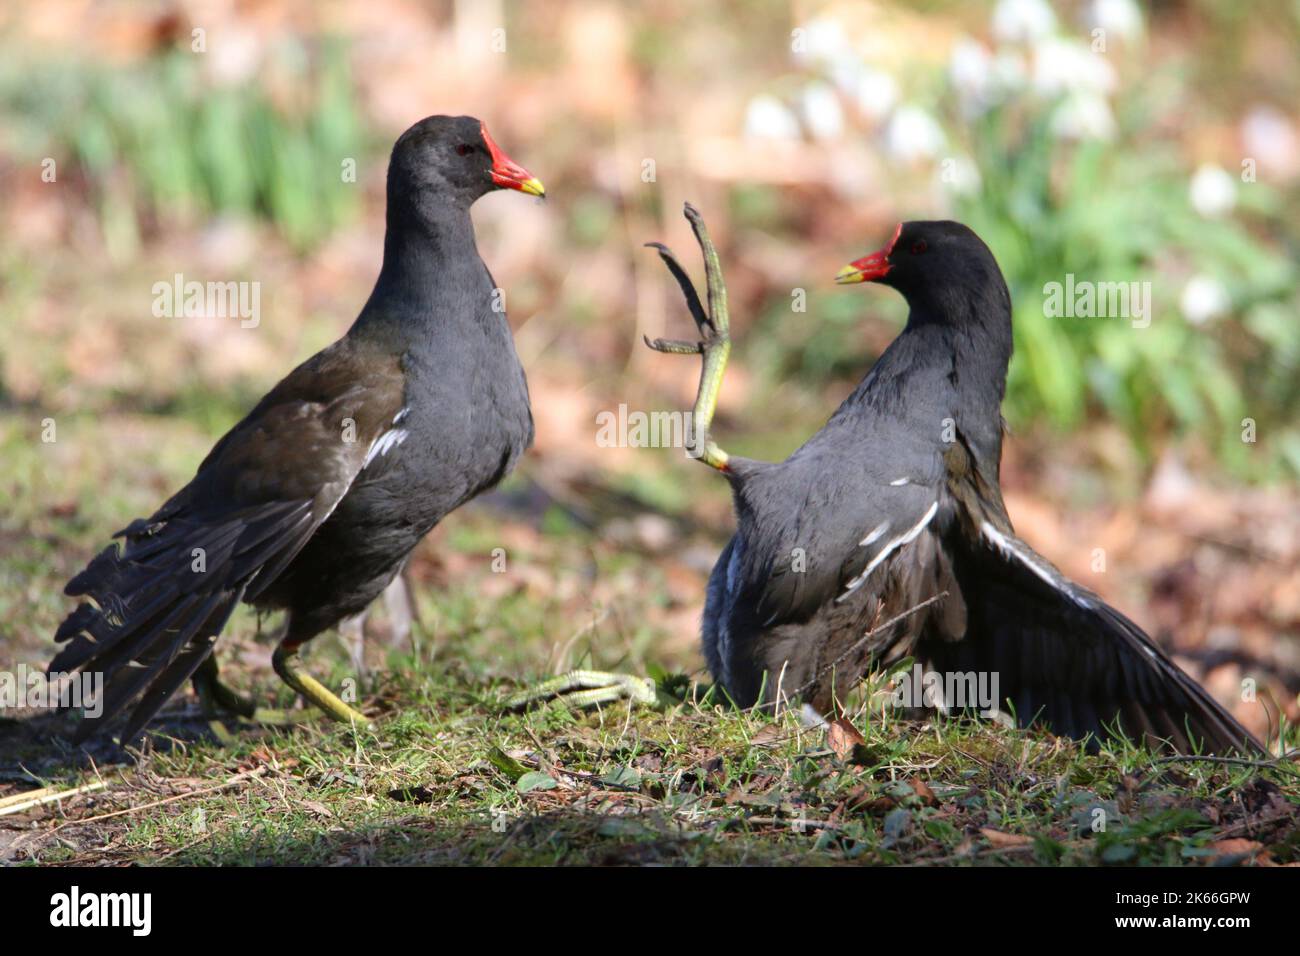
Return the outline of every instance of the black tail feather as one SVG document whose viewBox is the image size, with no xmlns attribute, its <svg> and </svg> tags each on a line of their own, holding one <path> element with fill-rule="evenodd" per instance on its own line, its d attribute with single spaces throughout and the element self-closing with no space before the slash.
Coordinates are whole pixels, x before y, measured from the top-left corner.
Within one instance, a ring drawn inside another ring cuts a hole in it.
<svg viewBox="0 0 1300 956">
<path fill-rule="evenodd" d="M 244 588 L 225 596 L 224 601 L 214 607 L 195 633 L 213 635 L 211 639 L 190 642 L 153 684 L 133 711 L 123 730 L 121 739 L 125 742 L 135 739 L 168 699 L 197 669 L 212 651 L 215 635 L 219 634 L 243 596 Z"/>
<path fill-rule="evenodd" d="M 206 519 L 189 515 L 170 515 L 167 520 L 136 521 L 124 531 L 125 547 L 114 544 L 100 553 L 66 587 L 67 594 L 88 597 L 60 624 L 55 639 L 65 644 L 49 664 L 50 673 L 78 670 L 103 674 L 102 709 L 98 717 L 83 721 L 75 736 L 80 741 L 117 718 L 140 699 L 130 714 L 124 741 L 136 735 L 204 659 L 255 576 L 265 587 L 308 539 L 312 523 L 310 502 L 280 502 Z"/>
</svg>

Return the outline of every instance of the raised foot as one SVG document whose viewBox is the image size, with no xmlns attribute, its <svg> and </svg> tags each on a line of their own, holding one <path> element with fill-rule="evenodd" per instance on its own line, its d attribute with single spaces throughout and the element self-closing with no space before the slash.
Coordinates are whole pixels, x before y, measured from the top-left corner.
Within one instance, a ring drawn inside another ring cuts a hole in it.
<svg viewBox="0 0 1300 956">
<path fill-rule="evenodd" d="M 700 341 L 645 339 L 646 345 L 659 352 L 702 356 L 701 375 L 691 421 L 690 454 L 719 471 L 728 471 L 729 456 L 711 439 L 711 428 L 730 351 L 729 314 L 726 289 L 717 252 L 709 237 L 702 218 L 694 207 L 687 203 L 684 211 L 703 254 L 706 272 L 707 310 L 686 272 L 671 250 L 661 243 L 647 243 L 649 247 L 655 248 L 679 286 L 700 336 Z"/>
<path fill-rule="evenodd" d="M 661 692 L 653 679 L 635 675 L 587 670 L 574 670 L 542 682 L 510 696 L 502 705 L 505 710 L 521 709 L 531 704 L 551 700 L 562 701 L 571 707 L 579 709 L 626 700 L 632 703 L 653 706 L 661 706 L 675 702 L 673 698 Z"/>
</svg>

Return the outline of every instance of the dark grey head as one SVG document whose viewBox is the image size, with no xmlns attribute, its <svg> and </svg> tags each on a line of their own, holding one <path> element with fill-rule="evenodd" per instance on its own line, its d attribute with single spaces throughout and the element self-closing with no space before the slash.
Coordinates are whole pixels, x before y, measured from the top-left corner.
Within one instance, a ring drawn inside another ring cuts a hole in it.
<svg viewBox="0 0 1300 956">
<path fill-rule="evenodd" d="M 836 276 L 836 283 L 877 282 L 897 289 L 915 309 L 923 310 L 927 317 L 960 321 L 968 315 L 972 306 L 989 307 L 1009 319 L 1009 298 L 1004 280 L 993 254 L 981 239 L 967 226 L 951 221 L 912 221 L 899 224 L 892 239 L 885 247 L 844 267 Z"/>
<path fill-rule="evenodd" d="M 481 120 L 467 116 L 451 117 L 438 115 L 425 118 L 412 126 L 399 137 L 392 151 L 388 176 L 389 211 L 407 209 L 428 215 L 447 205 L 466 208 L 483 195 L 495 189 L 515 189 L 535 196 L 544 196 L 544 188 L 539 180 L 505 154 L 495 143 Z"/>
</svg>

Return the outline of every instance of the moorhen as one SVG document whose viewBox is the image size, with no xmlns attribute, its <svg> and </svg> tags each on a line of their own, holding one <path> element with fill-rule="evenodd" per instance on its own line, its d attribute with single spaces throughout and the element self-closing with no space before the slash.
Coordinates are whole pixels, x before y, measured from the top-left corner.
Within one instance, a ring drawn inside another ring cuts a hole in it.
<svg viewBox="0 0 1300 956">
<path fill-rule="evenodd" d="M 190 482 L 147 519 L 138 519 L 116 534 L 126 545 L 111 544 L 66 585 L 66 594 L 88 598 L 59 626 L 55 639 L 66 644 L 48 666 L 51 673 L 78 670 L 103 673 L 102 714 L 81 722 L 75 735 L 80 741 L 131 708 L 121 732 L 122 743 L 135 739 L 168 698 L 191 676 L 203 700 L 249 717 L 254 708 L 219 682 L 212 647 L 238 602 L 287 612 L 284 632 L 272 659 L 278 675 L 305 698 L 337 719 L 362 723 L 367 719 L 295 664 L 302 643 L 368 606 L 398 574 L 413 548 L 444 516 L 506 477 L 533 440 L 533 425 L 526 382 L 493 279 L 478 253 L 469 207 L 489 190 L 511 189 L 542 197 L 543 184 L 498 148 L 483 123 L 472 117 L 431 116 L 411 126 L 396 141 L 388 167 L 385 250 L 377 283 L 354 324 L 342 338 L 298 366 L 216 443 Z"/>
<path fill-rule="evenodd" d="M 827 716 L 866 672 L 909 656 L 940 677 L 987 675 L 999 698 L 978 709 L 1086 741 L 1093 750 L 1103 738 L 1125 735 L 1174 751 L 1263 751 L 1257 741 L 1132 621 L 1060 572 L 1015 535 L 998 486 L 1004 422 L 1000 410 L 1012 348 L 1011 297 L 989 248 L 966 226 L 949 221 L 903 222 L 886 247 L 843 268 L 838 283 L 876 282 L 896 288 L 911 307 L 906 326 L 822 429 L 781 463 L 729 456 L 710 439 L 709 431 L 729 350 L 727 301 L 718 259 L 698 212 L 688 204 L 685 209 L 704 254 L 708 291 L 707 311 L 671 251 L 654 243 L 682 290 L 703 342 L 646 341 L 658 351 L 704 356 L 693 420 L 694 456 L 724 474 L 731 484 L 738 529 L 722 552 L 708 581 L 702 625 L 703 651 L 716 685 L 735 705 L 778 709 L 796 700 Z M 623 697 L 653 700 L 653 684 L 620 675 L 578 672 L 559 678 L 548 687 L 581 704 Z M 943 701 L 944 680 L 931 685 L 944 709 L 976 709 L 974 701 Z M 923 704 L 918 686 L 911 703 Z"/>
</svg>

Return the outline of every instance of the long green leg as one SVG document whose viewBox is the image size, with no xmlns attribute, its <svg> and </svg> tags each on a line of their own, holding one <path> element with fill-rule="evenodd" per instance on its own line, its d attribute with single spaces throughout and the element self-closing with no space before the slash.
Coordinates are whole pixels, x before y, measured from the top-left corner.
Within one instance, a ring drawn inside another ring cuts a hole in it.
<svg viewBox="0 0 1300 956">
<path fill-rule="evenodd" d="M 200 701 L 200 707 L 214 736 L 223 743 L 231 743 L 236 738 L 220 715 L 229 715 L 256 723 L 283 726 L 301 723 L 311 718 L 311 711 L 285 711 L 260 707 L 252 700 L 237 693 L 219 679 L 219 668 L 213 653 L 202 663 L 191 680 Z"/>
<path fill-rule="evenodd" d="M 336 720 L 361 726 L 369 723 L 368 718 L 344 702 L 317 680 L 297 667 L 295 661 L 298 654 L 299 644 L 286 642 L 279 643 L 272 657 L 273 667 L 282 680 L 309 701 Z"/>
<path fill-rule="evenodd" d="M 684 211 L 702 251 L 706 273 L 708 308 L 706 312 L 689 277 L 670 249 L 661 243 L 648 243 L 655 248 L 679 285 L 702 339 L 695 343 L 680 340 L 644 339 L 650 348 L 670 354 L 701 354 L 703 358 L 699 385 L 692 418 L 692 455 L 717 470 L 727 471 L 729 456 L 711 439 L 711 428 L 730 351 L 728 299 L 718 255 L 698 210 L 687 202 Z"/>
<path fill-rule="evenodd" d="M 232 690 L 219 679 L 219 668 L 213 652 L 204 661 L 192 677 L 192 683 L 205 714 L 213 714 L 218 710 L 224 711 L 246 718 L 251 718 L 256 710 L 256 703 Z"/>
<path fill-rule="evenodd" d="M 659 691 L 653 679 L 633 675 L 587 670 L 574 670 L 542 682 L 513 695 L 503 702 L 503 708 L 509 710 L 520 709 L 532 703 L 550 699 L 562 700 L 568 705 L 579 709 L 623 700 L 644 705 L 661 706 L 679 702 Z"/>
<path fill-rule="evenodd" d="M 237 693 L 220 681 L 215 652 L 209 654 L 191 678 L 192 685 L 199 699 L 201 710 L 213 735 L 223 744 L 231 744 L 235 738 L 220 715 L 222 713 L 250 719 L 256 710 L 255 703 Z"/>
</svg>

